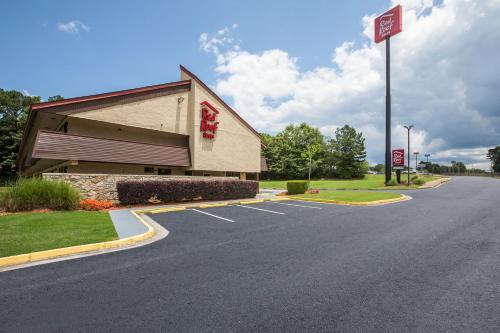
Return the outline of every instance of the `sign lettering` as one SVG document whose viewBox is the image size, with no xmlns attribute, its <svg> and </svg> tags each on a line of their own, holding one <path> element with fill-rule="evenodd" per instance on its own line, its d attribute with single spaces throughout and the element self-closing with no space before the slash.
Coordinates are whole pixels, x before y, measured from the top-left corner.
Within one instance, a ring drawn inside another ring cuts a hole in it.
<svg viewBox="0 0 500 333">
<path fill-rule="evenodd" d="M 391 36 L 395 35 L 402 31 L 402 8 L 400 4 L 375 19 L 375 27 L 374 31 L 375 37 L 375 42 L 379 43 Z"/>
<path fill-rule="evenodd" d="M 404 149 L 393 149 L 392 152 L 392 166 L 395 167 L 401 167 L 405 165 L 405 160 Z"/>
<path fill-rule="evenodd" d="M 217 120 L 217 116 L 220 112 L 208 102 L 204 101 L 204 102 L 200 103 L 201 107 L 201 115 L 200 132 L 202 132 L 203 138 L 210 139 L 214 139 L 218 128 L 219 123 Z"/>
</svg>

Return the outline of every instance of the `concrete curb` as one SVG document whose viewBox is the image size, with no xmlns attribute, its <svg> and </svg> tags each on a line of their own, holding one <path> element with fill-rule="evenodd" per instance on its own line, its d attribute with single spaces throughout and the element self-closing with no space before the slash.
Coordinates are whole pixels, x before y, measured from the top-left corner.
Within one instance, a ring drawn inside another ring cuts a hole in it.
<svg viewBox="0 0 500 333">
<path fill-rule="evenodd" d="M 0 267 L 24 264 L 44 260 L 87 252 L 110 249 L 125 246 L 129 246 L 148 239 L 154 236 L 155 232 L 154 228 L 135 212 L 131 211 L 135 218 L 137 219 L 146 226 L 148 230 L 144 233 L 137 235 L 121 239 L 110 241 L 88 244 L 74 246 L 29 253 L 0 258 Z"/>
<path fill-rule="evenodd" d="M 400 193 L 401 197 L 392 199 L 388 199 L 366 202 L 357 202 L 343 201 L 323 199 L 305 198 L 294 197 L 290 197 L 291 200 L 302 201 L 318 202 L 325 203 L 341 205 L 358 206 L 378 206 L 390 204 L 400 202 L 407 201 L 413 198 L 405 194 L 401 194 Z"/>
<path fill-rule="evenodd" d="M 451 178 L 447 177 L 442 177 L 442 178 L 429 182 L 417 188 L 420 189 L 432 189 L 437 188 L 443 185 L 451 180 Z M 430 186 L 428 185 L 427 184 L 435 182 L 437 183 Z"/>
<path fill-rule="evenodd" d="M 191 208 L 207 208 L 222 207 L 234 204 L 251 204 L 260 203 L 268 201 L 272 201 L 291 200 L 287 197 L 281 197 L 279 198 L 270 198 L 250 200 L 234 200 L 222 202 L 209 203 L 191 204 L 187 204 L 167 207 L 154 209 L 153 208 L 149 209 L 148 208 L 135 210 L 135 212 L 140 213 L 148 213 L 155 214 L 169 212 L 182 211 Z"/>
</svg>

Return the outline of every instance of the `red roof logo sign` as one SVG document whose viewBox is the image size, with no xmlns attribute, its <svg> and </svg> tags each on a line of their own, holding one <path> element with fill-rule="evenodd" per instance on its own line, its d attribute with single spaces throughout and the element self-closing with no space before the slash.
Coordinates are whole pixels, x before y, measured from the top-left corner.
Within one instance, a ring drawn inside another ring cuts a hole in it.
<svg viewBox="0 0 500 333">
<path fill-rule="evenodd" d="M 404 166 L 405 164 L 404 153 L 404 149 L 396 149 L 392 150 L 392 165 L 397 167 Z"/>
<path fill-rule="evenodd" d="M 402 31 L 402 9 L 401 5 L 397 5 L 397 6 L 388 11 L 375 19 L 375 42 L 379 43 L 383 41 L 389 37 L 397 34 Z"/>
<path fill-rule="evenodd" d="M 220 112 L 208 102 L 204 101 L 204 102 L 200 103 L 201 107 L 201 117 L 200 130 L 203 134 L 202 133 L 203 138 L 210 139 L 214 139 L 219 123 L 217 120 L 217 116 Z"/>
</svg>

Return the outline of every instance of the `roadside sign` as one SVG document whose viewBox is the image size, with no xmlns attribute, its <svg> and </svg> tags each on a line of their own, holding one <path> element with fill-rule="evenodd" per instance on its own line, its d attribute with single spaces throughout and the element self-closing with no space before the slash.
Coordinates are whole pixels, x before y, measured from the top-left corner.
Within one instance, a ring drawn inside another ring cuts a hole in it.
<svg viewBox="0 0 500 333">
<path fill-rule="evenodd" d="M 393 149 L 392 152 L 392 163 L 393 169 L 396 169 L 396 167 L 404 167 L 405 163 L 404 155 L 405 157 L 404 149 Z"/>
<path fill-rule="evenodd" d="M 422 168 L 421 169 L 426 167 L 427 165 L 424 163 L 420 163 L 419 165 L 418 163 L 418 168 Z"/>
<path fill-rule="evenodd" d="M 402 9 L 401 5 L 397 5 L 397 6 L 393 8 L 376 18 L 375 19 L 375 27 L 374 31 L 375 35 L 375 43 L 379 43 L 387 39 L 388 37 L 396 35 L 402 31 Z"/>
<path fill-rule="evenodd" d="M 394 165 L 393 170 L 404 170 L 404 166 L 395 166 Z"/>
<path fill-rule="evenodd" d="M 398 5 L 376 18 L 374 22 L 374 37 L 376 43 L 379 43 L 385 40 L 386 44 L 386 96 L 385 94 L 386 102 L 386 124 L 385 147 L 385 185 L 390 182 L 392 173 L 391 170 L 391 109 L 390 60 L 390 37 L 402 31 L 402 7 Z"/>
</svg>

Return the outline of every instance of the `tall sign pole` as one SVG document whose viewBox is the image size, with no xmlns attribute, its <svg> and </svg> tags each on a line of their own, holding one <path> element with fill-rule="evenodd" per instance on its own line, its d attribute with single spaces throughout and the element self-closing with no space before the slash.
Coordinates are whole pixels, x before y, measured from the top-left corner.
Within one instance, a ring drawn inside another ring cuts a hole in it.
<svg viewBox="0 0 500 333">
<path fill-rule="evenodd" d="M 391 106 L 390 83 L 390 35 L 386 40 L 386 136 L 385 159 L 385 183 L 387 184 L 391 179 L 392 170 L 391 167 Z"/>
<path fill-rule="evenodd" d="M 375 25 L 374 30 L 375 37 L 374 39 L 377 44 L 385 40 L 386 42 L 386 136 L 385 159 L 385 183 L 387 184 L 391 179 L 392 170 L 391 167 L 391 106 L 390 83 L 390 37 L 397 34 L 402 31 L 402 7 L 399 5 L 376 18 L 374 22 Z"/>
</svg>

